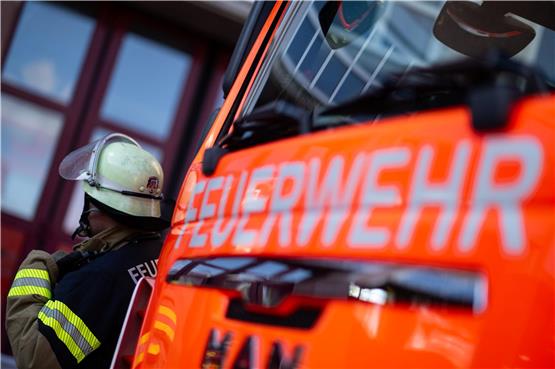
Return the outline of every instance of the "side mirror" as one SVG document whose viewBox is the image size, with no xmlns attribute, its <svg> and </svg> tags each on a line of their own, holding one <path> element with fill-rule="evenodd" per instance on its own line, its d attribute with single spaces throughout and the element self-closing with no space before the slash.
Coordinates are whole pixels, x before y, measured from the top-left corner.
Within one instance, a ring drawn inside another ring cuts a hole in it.
<svg viewBox="0 0 555 369">
<path fill-rule="evenodd" d="M 465 55 L 476 58 L 482 58 L 493 50 L 496 50 L 507 57 L 511 57 L 519 52 L 531 42 L 535 36 L 535 31 L 528 25 L 510 16 L 506 15 L 506 11 L 501 7 L 496 7 L 494 3 L 489 6 L 479 5 L 473 2 L 453 1 L 446 1 L 434 25 L 433 34 L 440 41 L 449 47 Z"/>
</svg>

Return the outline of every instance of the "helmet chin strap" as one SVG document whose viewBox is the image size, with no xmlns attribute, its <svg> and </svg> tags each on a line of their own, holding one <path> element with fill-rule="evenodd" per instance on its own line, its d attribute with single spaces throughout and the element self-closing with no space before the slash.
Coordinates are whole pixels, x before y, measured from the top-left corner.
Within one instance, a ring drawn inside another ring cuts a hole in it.
<svg viewBox="0 0 555 369">
<path fill-rule="evenodd" d="M 92 237 L 88 216 L 92 211 L 97 209 L 89 209 L 89 200 L 87 194 L 85 194 L 84 199 L 84 205 L 79 221 L 79 226 L 76 228 L 71 237 L 73 241 L 77 235 L 81 237 Z"/>
</svg>

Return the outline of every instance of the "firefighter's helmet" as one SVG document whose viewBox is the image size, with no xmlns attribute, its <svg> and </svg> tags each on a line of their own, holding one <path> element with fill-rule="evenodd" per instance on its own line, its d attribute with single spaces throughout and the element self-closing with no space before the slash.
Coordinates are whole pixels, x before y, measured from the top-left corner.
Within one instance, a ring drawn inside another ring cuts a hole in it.
<svg viewBox="0 0 555 369">
<path fill-rule="evenodd" d="M 98 202 L 128 216 L 137 217 L 160 218 L 160 204 L 162 199 L 163 173 L 161 165 L 150 153 L 146 151 L 133 139 L 123 134 L 113 133 L 76 150 L 67 155 L 59 165 L 59 172 L 62 177 L 69 180 L 81 180 L 85 193 Z"/>
</svg>

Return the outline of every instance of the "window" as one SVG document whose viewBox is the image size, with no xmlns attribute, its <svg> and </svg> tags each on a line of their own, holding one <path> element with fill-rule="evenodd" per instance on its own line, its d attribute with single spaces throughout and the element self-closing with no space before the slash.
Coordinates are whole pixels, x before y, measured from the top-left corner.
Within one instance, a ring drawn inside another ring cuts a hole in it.
<svg viewBox="0 0 555 369">
<path fill-rule="evenodd" d="M 63 124 L 62 114 L 24 101 L 4 93 L 1 98 L 2 112 L 1 116 L 2 122 L 2 211 L 27 220 L 32 220 L 50 167 L 54 152 Z"/>
<path fill-rule="evenodd" d="M 21 15 L 10 46 L 2 72 L 2 184 L 2 211 L 14 216 L 31 222 L 35 217 L 42 193 L 48 181 L 52 164 L 66 121 L 66 114 L 70 110 L 73 97 L 96 23 L 94 19 L 55 4 L 39 2 L 29 2 L 24 4 Z"/>
<path fill-rule="evenodd" d="M 445 3 L 434 1 L 362 1 L 320 2 L 295 2 L 290 5 L 248 96 L 241 115 L 247 114 L 257 107 L 278 99 L 287 101 L 310 110 L 319 106 L 335 105 L 365 93 L 378 89 L 395 75 L 401 76 L 415 67 L 425 67 L 453 60 L 469 58 L 439 40 L 434 33 L 434 25 Z M 516 60 L 536 66 L 542 70 L 550 81 L 555 82 L 555 68 L 553 64 L 554 31 L 533 21 L 549 5 L 535 4 L 535 8 L 520 9 L 516 4 L 507 10 L 500 10 L 499 14 L 512 13 L 523 15 L 514 17 L 535 29 L 535 35 L 529 44 L 514 56 Z"/>
<path fill-rule="evenodd" d="M 179 100 L 182 95 L 181 90 L 188 75 L 191 63 L 191 57 L 183 52 L 168 47 L 135 34 L 131 33 L 125 37 L 101 111 L 102 118 L 124 127 L 133 129 L 160 140 L 165 140 L 171 130 Z"/>
<path fill-rule="evenodd" d="M 413 112 L 418 110 L 444 107 L 464 102 L 464 90 L 479 83 L 479 71 L 488 68 L 485 64 L 481 66 L 471 60 L 482 60 L 495 51 L 501 51 L 500 57 L 511 58 L 524 65 L 523 70 L 538 70 L 544 73 L 547 84 L 555 88 L 555 69 L 552 62 L 554 25 L 544 15 L 554 9 L 551 3 L 535 2 L 525 5 L 517 2 L 489 2 L 481 4 L 472 1 L 450 2 L 424 1 L 319 1 L 315 2 L 290 2 L 242 104 L 242 111 L 232 112 L 234 120 L 227 121 L 214 146 L 225 149 L 206 152 L 212 156 L 206 163 L 216 163 L 225 153 L 297 135 L 306 130 L 315 131 L 352 123 L 373 121 L 387 116 Z M 507 76 L 501 74 L 513 73 L 514 86 L 527 94 L 519 78 L 526 72 L 488 71 L 495 78 L 506 80 Z M 448 64 L 458 70 L 451 79 L 441 75 L 434 78 L 434 67 Z M 427 68 L 429 73 L 410 73 L 417 68 Z M 205 170 L 205 174 L 214 170 L 216 164 L 209 164 Z M 351 105 L 345 104 L 362 96 L 366 97 Z M 416 92 L 415 85 L 428 91 L 424 93 Z"/>
<path fill-rule="evenodd" d="M 30 92 L 44 96 L 65 105 L 71 100 L 95 24 L 94 20 L 88 17 L 48 3 L 36 2 L 30 2 L 25 5 L 6 60 L 2 75 L 2 80 Z"/>
</svg>

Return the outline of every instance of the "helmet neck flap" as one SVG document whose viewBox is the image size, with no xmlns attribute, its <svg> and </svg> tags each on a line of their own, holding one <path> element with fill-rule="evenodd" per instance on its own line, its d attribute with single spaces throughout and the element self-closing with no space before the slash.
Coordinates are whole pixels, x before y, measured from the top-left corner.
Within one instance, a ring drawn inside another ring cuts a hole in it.
<svg viewBox="0 0 555 369">
<path fill-rule="evenodd" d="M 72 240 L 77 236 L 82 237 L 92 237 L 91 229 L 88 217 L 93 209 L 90 209 L 90 204 L 93 204 L 100 211 L 107 215 L 117 222 L 128 227 L 144 230 L 150 232 L 159 232 L 169 227 L 171 222 L 165 217 L 158 217 L 160 218 L 150 217 L 132 216 L 104 204 L 85 193 L 84 196 L 84 206 L 79 221 L 79 225 L 72 234 Z"/>
</svg>

